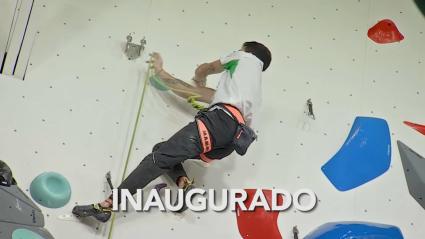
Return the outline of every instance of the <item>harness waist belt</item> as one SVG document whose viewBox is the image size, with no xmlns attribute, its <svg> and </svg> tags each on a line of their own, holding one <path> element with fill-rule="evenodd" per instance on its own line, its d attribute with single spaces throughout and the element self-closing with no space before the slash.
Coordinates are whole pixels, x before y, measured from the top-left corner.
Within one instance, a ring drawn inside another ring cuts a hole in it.
<svg viewBox="0 0 425 239">
<path fill-rule="evenodd" d="M 243 116 L 238 108 L 232 105 L 228 104 L 218 104 L 211 107 L 210 107 L 208 111 L 212 111 L 216 109 L 220 109 L 233 118 L 239 123 L 241 124 L 245 124 L 245 120 L 244 120 Z"/>
<path fill-rule="evenodd" d="M 201 143 L 203 151 L 200 155 L 200 158 L 204 161 L 208 163 L 209 163 L 214 159 L 211 159 L 205 155 L 207 153 L 212 150 L 213 146 L 212 144 L 212 140 L 209 132 L 205 124 L 202 120 L 198 119 L 196 119 L 197 124 Z M 214 105 L 208 109 L 208 111 L 212 111 L 216 109 L 218 109 L 222 110 L 240 124 L 245 124 L 245 121 L 239 109 L 232 105 L 228 104 L 216 104 L 218 105 Z"/>
</svg>

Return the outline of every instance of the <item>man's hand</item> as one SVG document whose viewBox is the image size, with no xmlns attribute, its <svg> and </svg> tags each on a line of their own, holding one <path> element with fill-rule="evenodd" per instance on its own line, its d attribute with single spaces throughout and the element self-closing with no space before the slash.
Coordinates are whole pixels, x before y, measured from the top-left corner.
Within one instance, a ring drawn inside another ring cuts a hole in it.
<svg viewBox="0 0 425 239">
<path fill-rule="evenodd" d="M 193 80 L 198 87 L 205 87 L 206 85 L 207 76 L 212 74 L 216 74 L 221 72 L 224 70 L 219 60 L 217 60 L 210 63 L 205 63 L 198 66 L 195 71 L 195 75 L 193 79 Z"/>
<path fill-rule="evenodd" d="M 152 67 L 154 68 L 156 74 L 160 73 L 163 69 L 163 62 L 162 58 L 160 54 L 156 52 L 155 52 L 151 54 Z"/>
<path fill-rule="evenodd" d="M 206 63 L 199 65 L 195 70 L 195 74 L 193 78 L 192 79 L 194 82 L 196 86 L 201 87 L 205 87 L 206 85 L 206 79 L 208 71 L 208 67 L 209 67 L 208 63 Z"/>
</svg>

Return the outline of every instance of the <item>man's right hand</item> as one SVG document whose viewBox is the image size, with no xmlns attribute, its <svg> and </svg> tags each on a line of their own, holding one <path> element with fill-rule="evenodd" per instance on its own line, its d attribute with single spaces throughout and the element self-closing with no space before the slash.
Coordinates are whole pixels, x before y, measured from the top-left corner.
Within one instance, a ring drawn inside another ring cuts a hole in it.
<svg viewBox="0 0 425 239">
<path fill-rule="evenodd" d="M 154 52 L 151 54 L 152 66 L 154 69 L 156 74 L 160 73 L 163 69 L 163 62 L 162 58 L 160 54 L 156 52 Z"/>
</svg>

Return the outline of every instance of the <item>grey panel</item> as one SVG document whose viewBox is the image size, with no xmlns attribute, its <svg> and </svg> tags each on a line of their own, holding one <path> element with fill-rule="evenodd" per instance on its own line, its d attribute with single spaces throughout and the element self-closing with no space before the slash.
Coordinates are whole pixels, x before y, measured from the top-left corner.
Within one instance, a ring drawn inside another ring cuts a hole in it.
<svg viewBox="0 0 425 239">
<path fill-rule="evenodd" d="M 414 151 L 406 145 L 400 141 L 397 141 L 398 146 L 404 170 L 404 172 L 410 194 L 425 210 L 425 158 L 420 155 Z"/>
<path fill-rule="evenodd" d="M 44 227 L 44 217 L 41 211 L 22 191 L 22 190 L 15 185 L 9 186 L 11 187 L 0 186 L 0 222 L 7 222 L 14 223 L 31 226 Z"/>
</svg>

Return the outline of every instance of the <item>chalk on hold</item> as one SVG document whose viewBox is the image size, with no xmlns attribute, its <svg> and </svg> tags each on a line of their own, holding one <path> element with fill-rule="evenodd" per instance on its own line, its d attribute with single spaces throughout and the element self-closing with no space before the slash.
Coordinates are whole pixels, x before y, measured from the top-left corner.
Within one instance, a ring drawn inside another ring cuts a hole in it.
<svg viewBox="0 0 425 239">
<path fill-rule="evenodd" d="M 13 231 L 12 235 L 12 239 L 44 239 L 43 237 L 36 233 L 30 230 L 24 228 L 20 228 Z"/>
<path fill-rule="evenodd" d="M 61 175 L 57 173 L 53 172 L 45 172 L 36 177 L 32 182 L 30 186 L 30 192 L 32 197 L 35 201 L 43 206 L 50 208 L 58 208 L 62 207 L 68 203 L 70 199 L 71 193 L 71 188 L 69 183 L 67 179 Z"/>
<path fill-rule="evenodd" d="M 383 44 L 397 42 L 403 41 L 404 37 L 399 31 L 395 23 L 389 19 L 385 19 L 380 21 L 368 30 L 368 37 L 375 42 L 381 44 Z"/>
</svg>

